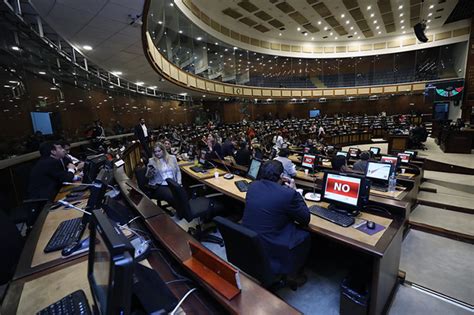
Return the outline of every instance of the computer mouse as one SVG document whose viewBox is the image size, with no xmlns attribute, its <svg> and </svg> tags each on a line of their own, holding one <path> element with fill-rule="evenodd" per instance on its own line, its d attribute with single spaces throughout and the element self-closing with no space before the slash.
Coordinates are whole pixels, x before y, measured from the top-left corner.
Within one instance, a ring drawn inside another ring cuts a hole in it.
<svg viewBox="0 0 474 315">
<path fill-rule="evenodd" d="M 376 226 L 375 222 L 371 221 L 368 221 L 367 220 L 366 225 L 368 229 L 375 229 L 375 225 Z"/>
<path fill-rule="evenodd" d="M 226 179 L 230 180 L 230 179 L 234 178 L 234 175 L 230 173 L 226 173 L 223 177 Z"/>
</svg>

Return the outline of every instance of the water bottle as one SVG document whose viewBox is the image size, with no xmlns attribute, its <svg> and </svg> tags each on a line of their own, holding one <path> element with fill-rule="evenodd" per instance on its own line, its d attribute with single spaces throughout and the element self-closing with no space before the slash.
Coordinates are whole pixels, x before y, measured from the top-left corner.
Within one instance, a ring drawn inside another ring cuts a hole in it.
<svg viewBox="0 0 474 315">
<path fill-rule="evenodd" d="M 396 184 L 397 180 L 396 177 L 395 172 L 394 170 L 389 178 L 389 184 L 388 191 L 391 192 L 395 192 L 396 190 Z"/>
</svg>

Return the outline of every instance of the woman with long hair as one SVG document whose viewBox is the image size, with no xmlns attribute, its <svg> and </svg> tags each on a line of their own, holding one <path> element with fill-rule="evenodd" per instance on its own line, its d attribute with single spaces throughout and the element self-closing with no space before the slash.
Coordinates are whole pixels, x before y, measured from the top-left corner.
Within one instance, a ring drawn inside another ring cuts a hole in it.
<svg viewBox="0 0 474 315">
<path fill-rule="evenodd" d="M 170 178 L 180 184 L 181 184 L 181 173 L 178 165 L 176 156 L 170 154 L 166 151 L 166 147 L 162 143 L 158 142 L 155 146 L 153 153 L 154 156 L 149 160 L 145 176 L 149 179 L 149 186 L 153 188 L 153 192 L 152 197 L 158 200 L 158 206 L 162 200 L 173 206 L 173 196 L 167 184 L 166 179 Z"/>
</svg>

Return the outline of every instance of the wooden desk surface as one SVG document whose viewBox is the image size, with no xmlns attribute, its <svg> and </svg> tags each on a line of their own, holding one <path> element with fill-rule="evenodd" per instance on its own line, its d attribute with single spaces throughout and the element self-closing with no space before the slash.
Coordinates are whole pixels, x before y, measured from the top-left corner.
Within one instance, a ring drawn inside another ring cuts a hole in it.
<svg viewBox="0 0 474 315">
<path fill-rule="evenodd" d="M 227 173 L 227 172 L 221 169 L 215 168 L 206 170 L 206 172 L 204 173 L 197 173 L 190 169 L 195 165 L 186 165 L 180 167 L 182 171 L 195 179 L 199 180 L 203 180 L 209 178 L 214 177 L 214 173 L 217 171 L 219 174 L 219 176 L 221 176 Z"/>
<path fill-rule="evenodd" d="M 178 165 L 180 166 L 193 165 L 194 163 L 194 161 L 184 160 L 180 160 L 179 162 L 178 160 Z"/>
<path fill-rule="evenodd" d="M 379 196 L 384 197 L 392 198 L 397 200 L 401 200 L 402 198 L 402 196 L 406 190 L 406 188 L 401 186 L 397 186 L 396 189 L 396 191 L 392 192 L 388 192 L 380 191 L 372 189 L 370 190 L 370 194 Z"/>
<path fill-rule="evenodd" d="M 229 180 L 225 179 L 221 176 L 217 178 L 210 178 L 203 181 L 203 183 L 215 189 L 240 201 L 245 202 L 246 192 L 240 192 L 236 186 L 234 182 L 241 180 L 245 180 L 251 183 L 251 180 L 234 174 L 234 178 Z"/>
</svg>

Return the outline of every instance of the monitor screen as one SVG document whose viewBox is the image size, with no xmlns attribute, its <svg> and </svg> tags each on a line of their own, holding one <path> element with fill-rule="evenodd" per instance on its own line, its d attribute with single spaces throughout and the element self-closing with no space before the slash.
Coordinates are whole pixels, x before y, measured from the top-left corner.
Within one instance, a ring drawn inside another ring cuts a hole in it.
<svg viewBox="0 0 474 315">
<path fill-rule="evenodd" d="M 410 151 L 406 150 L 403 152 L 411 155 L 411 157 L 416 157 L 417 153 L 416 151 Z"/>
<path fill-rule="evenodd" d="M 53 133 L 53 127 L 51 119 L 51 113 L 49 112 L 32 112 L 30 113 L 34 132 L 40 131 L 43 135 L 52 135 Z"/>
<path fill-rule="evenodd" d="M 342 156 L 346 157 L 348 156 L 348 152 L 346 151 L 340 151 L 335 154 L 338 156 Z"/>
<path fill-rule="evenodd" d="M 107 297 L 110 275 L 111 260 L 111 256 L 100 233 L 96 233 L 96 242 L 93 259 L 93 275 L 96 289 L 95 294 L 97 298 L 97 306 L 101 313 L 102 314 L 106 314 L 107 306 Z"/>
<path fill-rule="evenodd" d="M 310 118 L 312 118 L 320 116 L 320 110 L 310 110 L 309 115 L 310 113 Z"/>
<path fill-rule="evenodd" d="M 254 180 L 257 179 L 258 174 L 262 163 L 261 161 L 256 159 L 252 159 L 248 170 L 247 175 L 248 177 Z"/>
<path fill-rule="evenodd" d="M 362 178 L 345 175 L 334 174 L 332 173 L 327 173 L 325 178 L 325 182 L 323 185 L 323 198 L 329 201 L 333 201 L 344 204 L 352 206 L 357 206 L 359 197 Z"/>
<path fill-rule="evenodd" d="M 350 157 L 358 157 L 359 153 L 359 149 L 357 148 L 349 148 L 349 151 Z"/>
<path fill-rule="evenodd" d="M 199 163 L 203 165 L 206 163 L 206 157 L 207 151 L 205 150 L 201 150 L 200 153 Z"/>
<path fill-rule="evenodd" d="M 400 159 L 402 163 L 409 163 L 410 161 L 410 159 L 411 155 L 407 153 L 398 153 L 398 155 L 397 155 Z"/>
<path fill-rule="evenodd" d="M 304 147 L 304 151 L 302 152 L 306 153 L 310 153 L 309 152 L 311 148 L 309 147 Z"/>
<path fill-rule="evenodd" d="M 379 155 L 380 153 L 380 148 L 376 147 L 370 147 L 370 151 L 375 155 Z"/>
<path fill-rule="evenodd" d="M 398 157 L 390 156 L 382 156 L 381 158 L 381 162 L 387 163 L 391 163 L 391 164 L 396 166 L 398 162 Z"/>
<path fill-rule="evenodd" d="M 302 166 L 306 168 L 313 168 L 315 164 L 316 157 L 315 155 L 305 154 L 303 157 L 302 162 Z"/>
<path fill-rule="evenodd" d="M 389 178 L 391 173 L 392 165 L 388 163 L 368 162 L 366 173 L 366 177 L 368 178 L 380 180 L 384 181 L 388 181 Z"/>
</svg>

